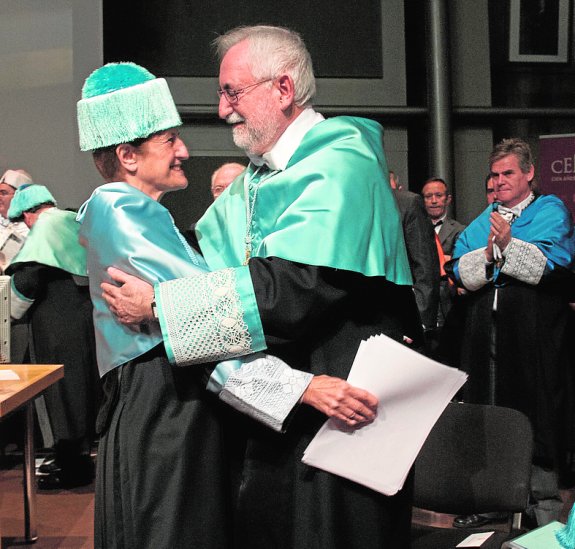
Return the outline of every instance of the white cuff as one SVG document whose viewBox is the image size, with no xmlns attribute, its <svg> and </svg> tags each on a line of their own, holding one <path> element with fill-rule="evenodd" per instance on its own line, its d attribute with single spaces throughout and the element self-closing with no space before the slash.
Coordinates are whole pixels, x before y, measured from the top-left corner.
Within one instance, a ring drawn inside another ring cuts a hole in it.
<svg viewBox="0 0 575 549">
<path fill-rule="evenodd" d="M 486 248 L 484 247 L 467 253 L 460 258 L 458 268 L 461 281 L 465 288 L 471 291 L 477 291 L 489 282 L 486 276 L 486 265 L 485 252 Z"/>
<path fill-rule="evenodd" d="M 10 298 L 10 313 L 11 317 L 17 320 L 22 318 L 28 310 L 33 304 L 34 300 L 29 299 L 22 296 L 15 291 L 13 287 L 11 287 Z"/>
<path fill-rule="evenodd" d="M 513 237 L 505 250 L 505 260 L 501 268 L 501 272 L 506 275 L 531 285 L 535 285 L 539 283 L 543 275 L 547 262 L 547 258 L 539 248 L 533 244 L 514 238 Z"/>
<path fill-rule="evenodd" d="M 300 400 L 304 392 L 313 378 L 312 374 L 291 368 L 280 359 L 274 356 L 261 354 L 251 359 L 246 359 L 240 368 L 232 372 L 227 379 L 220 393 L 219 398 L 239 411 L 261 422 L 276 431 L 282 431 L 286 420 L 290 413 Z"/>
</svg>

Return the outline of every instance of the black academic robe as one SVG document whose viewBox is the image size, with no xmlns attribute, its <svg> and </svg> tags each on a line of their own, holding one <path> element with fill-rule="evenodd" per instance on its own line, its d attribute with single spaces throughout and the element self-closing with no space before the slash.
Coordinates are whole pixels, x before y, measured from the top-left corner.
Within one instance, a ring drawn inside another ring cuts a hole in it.
<svg viewBox="0 0 575 549">
<path fill-rule="evenodd" d="M 569 372 L 572 367 L 569 356 L 569 342 L 573 335 L 568 334 L 569 311 L 564 293 L 554 280 L 543 279 L 536 287 L 513 280 L 498 290 L 497 311 L 493 313 L 494 287 L 489 285 L 478 291 L 469 293 L 462 297 L 454 314 L 460 315 L 458 323 L 462 331 L 459 350 L 459 367 L 469 373 L 469 379 L 463 389 L 464 400 L 475 403 L 492 403 L 520 410 L 530 418 L 534 430 L 535 444 L 535 463 L 560 468 L 565 446 L 571 442 L 564 436 L 568 430 L 565 417 L 569 382 Z M 489 387 L 490 342 L 491 330 L 495 330 L 495 402 L 490 402 Z M 458 341 L 452 339 L 451 344 L 458 347 Z"/>
<path fill-rule="evenodd" d="M 219 418 L 220 407 L 214 396 L 205 391 L 206 378 L 202 368 L 180 368 L 169 365 L 163 346 L 159 345 L 143 355 L 110 371 L 103 377 L 105 393 L 104 403 L 98 417 L 98 430 L 101 434 L 98 451 L 95 508 L 95 549 L 227 549 L 232 518 L 227 514 L 231 506 L 228 469 Z"/>
<path fill-rule="evenodd" d="M 302 404 L 295 411 L 285 434 L 276 433 L 245 418 L 237 418 L 237 423 L 228 424 L 233 431 L 235 452 L 240 446 L 238 442 L 245 435 L 245 451 L 240 467 L 239 491 L 236 501 L 235 544 L 236 548 L 335 549 L 403 549 L 409 546 L 412 491 L 412 480 L 409 476 L 404 488 L 396 496 L 388 497 L 345 479 L 303 464 L 301 458 L 304 450 L 326 418 L 316 410 Z M 249 266 L 269 352 L 280 357 L 293 367 L 318 375 L 325 374 L 346 379 L 361 340 L 381 332 L 400 341 L 405 334 L 420 344 L 422 336 L 413 292 L 410 286 L 397 286 L 380 277 L 366 277 L 357 273 L 299 264 L 276 258 L 250 260 Z"/>
<path fill-rule="evenodd" d="M 22 296 L 35 300 L 29 311 L 31 354 L 34 363 L 64 364 L 64 378 L 45 391 L 46 404 L 55 441 L 68 440 L 82 441 L 89 444 L 93 440 L 100 387 L 95 356 L 94 332 L 92 318 L 92 306 L 87 285 L 78 285 L 71 274 L 57 268 L 33 262 L 24 262 L 9 266 L 8 273 L 12 275 L 14 285 Z"/>
</svg>

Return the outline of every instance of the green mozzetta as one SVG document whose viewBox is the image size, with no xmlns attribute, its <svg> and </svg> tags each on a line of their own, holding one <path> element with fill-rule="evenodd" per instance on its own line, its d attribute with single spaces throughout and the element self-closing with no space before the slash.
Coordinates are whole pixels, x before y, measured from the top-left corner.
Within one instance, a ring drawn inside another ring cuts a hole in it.
<svg viewBox="0 0 575 549">
<path fill-rule="evenodd" d="M 78 245 L 78 235 L 80 226 L 75 220 L 76 214 L 73 212 L 60 210 L 55 207 L 42 213 L 32 228 L 22 248 L 12 261 L 11 265 L 27 262 L 35 262 L 61 269 L 71 274 L 81 276 L 87 276 L 86 263 L 86 252 L 84 248 Z"/>
<path fill-rule="evenodd" d="M 389 281 L 402 285 L 412 284 L 398 210 L 384 175 L 388 171 L 382 149 L 383 128 L 374 121 L 352 117 L 336 117 L 317 124 L 307 133 L 285 169 L 260 183 L 255 199 L 253 221 L 250 231 L 253 257 L 275 257 L 311 265 L 329 267 L 362 273 L 367 276 L 383 276 Z M 225 199 L 219 199 L 209 208 L 196 227 L 201 249 L 210 268 L 215 269 L 241 265 L 245 261 L 246 203 L 243 178 L 238 178 L 225 192 Z M 253 204 L 255 185 L 249 187 L 249 203 Z M 248 180 L 253 170 L 248 170 Z"/>
</svg>

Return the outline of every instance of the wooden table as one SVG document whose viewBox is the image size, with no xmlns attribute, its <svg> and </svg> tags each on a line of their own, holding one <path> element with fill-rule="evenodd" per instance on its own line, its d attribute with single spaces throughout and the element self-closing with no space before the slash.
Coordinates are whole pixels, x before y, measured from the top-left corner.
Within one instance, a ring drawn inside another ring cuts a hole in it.
<svg viewBox="0 0 575 549">
<path fill-rule="evenodd" d="M 27 542 L 37 540 L 36 515 L 35 455 L 34 448 L 34 420 L 33 399 L 43 391 L 64 376 L 64 365 L 40 365 L 0 364 L 0 373 L 7 371 L 15 372 L 19 376 L 18 380 L 0 380 L 0 419 L 21 407 L 25 408 L 24 468 L 24 499 L 25 537 Z"/>
</svg>

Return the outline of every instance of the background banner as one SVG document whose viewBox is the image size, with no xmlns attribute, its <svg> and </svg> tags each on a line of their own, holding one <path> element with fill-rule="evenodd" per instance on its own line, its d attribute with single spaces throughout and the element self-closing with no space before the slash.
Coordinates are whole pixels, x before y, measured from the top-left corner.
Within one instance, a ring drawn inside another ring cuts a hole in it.
<svg viewBox="0 0 575 549">
<path fill-rule="evenodd" d="M 539 139 L 539 157 L 538 161 L 539 175 L 539 184 L 543 194 L 554 194 L 562 199 L 571 213 L 572 217 L 575 221 L 575 134 L 564 134 L 562 135 L 542 135 Z"/>
</svg>

